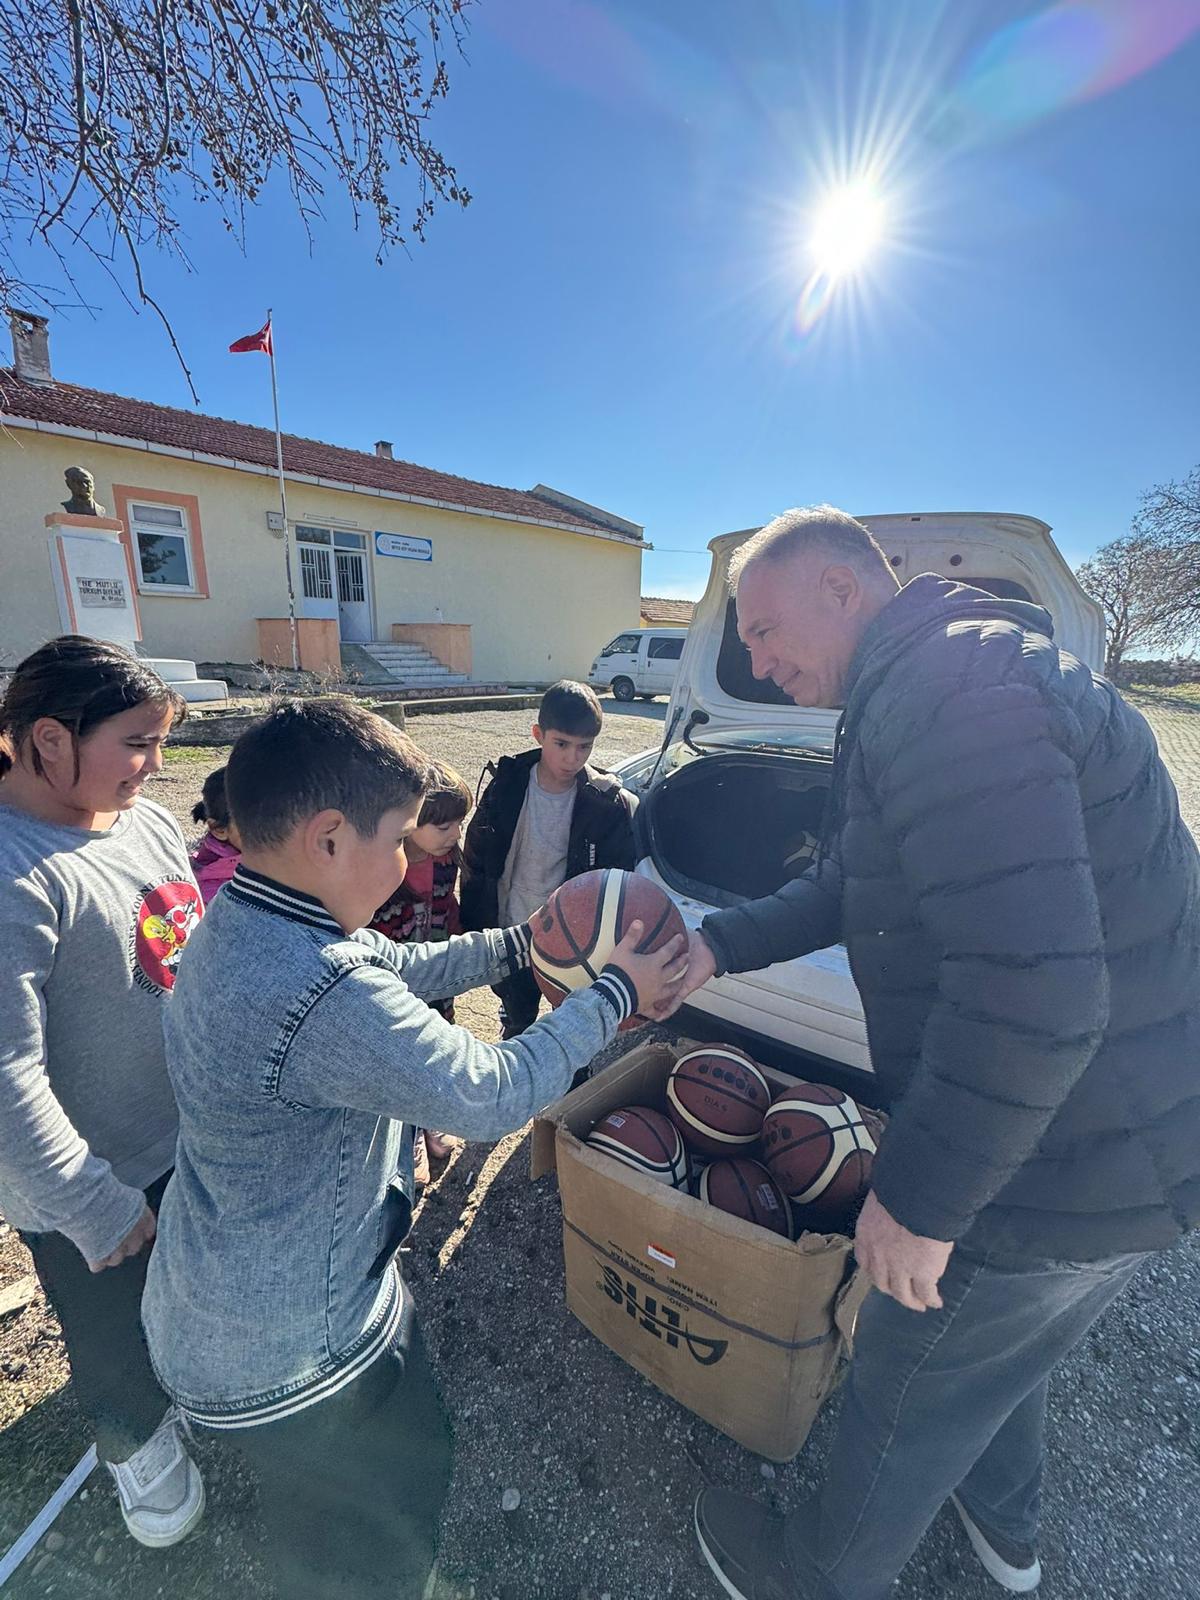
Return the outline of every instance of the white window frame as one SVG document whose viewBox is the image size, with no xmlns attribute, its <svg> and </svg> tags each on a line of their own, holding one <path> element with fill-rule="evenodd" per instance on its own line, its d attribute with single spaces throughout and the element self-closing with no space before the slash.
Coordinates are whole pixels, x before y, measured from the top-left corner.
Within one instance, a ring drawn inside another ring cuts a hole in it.
<svg viewBox="0 0 1200 1600">
<path fill-rule="evenodd" d="M 196 565 L 193 534 L 187 509 L 182 506 L 147 499 L 129 500 L 129 536 L 137 574 L 139 591 L 151 595 L 200 595 L 196 579 Z M 143 532 L 149 535 L 165 533 L 183 538 L 189 575 L 189 583 L 185 585 L 161 583 L 145 577 L 142 566 L 142 556 L 139 534 Z M 169 529 L 152 523 L 139 521 L 138 510 L 143 507 L 153 510 L 171 511 L 181 518 L 181 526 L 177 529 Z"/>
</svg>

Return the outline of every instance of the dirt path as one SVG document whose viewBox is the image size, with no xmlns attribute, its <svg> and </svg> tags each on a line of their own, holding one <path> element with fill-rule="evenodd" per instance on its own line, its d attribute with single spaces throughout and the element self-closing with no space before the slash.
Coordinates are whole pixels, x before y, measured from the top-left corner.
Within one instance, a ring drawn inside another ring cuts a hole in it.
<svg viewBox="0 0 1200 1600">
<path fill-rule="evenodd" d="M 467 1146 L 429 1195 L 414 1227 L 412 1276 L 433 1358 L 456 1431 L 456 1472 L 443 1526 L 443 1557 L 452 1595 L 481 1600 L 716 1600 L 716 1585 L 694 1555 L 689 1506 L 701 1482 L 718 1482 L 792 1506 L 817 1482 L 837 1410 L 831 1403 L 797 1461 L 771 1469 L 663 1397 L 583 1331 L 564 1309 L 558 1200 L 552 1183 L 529 1184 L 527 1140 L 520 1133 L 494 1147 Z M 1051 1463 L 1044 1514 L 1044 1600 L 1192 1600 L 1200 1590 L 1200 1431 L 1200 1246 L 1194 1238 L 1156 1260 L 1059 1373 L 1051 1397 Z M 96 1477 L 9 1586 L 14 1599 L 118 1597 L 122 1600 L 264 1600 L 272 1593 L 262 1568 L 253 1481 L 201 1446 L 210 1508 L 199 1534 L 173 1552 L 144 1552 L 125 1538 L 106 1483 Z M 0 1550 L 8 1545 L 87 1446 L 87 1434 L 72 1403 L 54 1323 L 39 1295 L 27 1309 L 0 1323 Z M 896 1588 L 897 1600 L 991 1600 L 999 1591 L 978 1571 L 955 1525 L 941 1516 Z M 413 721 L 413 734 L 473 780 L 487 756 L 520 745 L 526 715 Z M 1200 720 L 1190 710 L 1145 705 L 1176 777 L 1185 817 L 1200 826 Z M 602 752 L 610 761 L 655 741 L 660 706 L 609 718 Z M 197 751 L 162 780 L 159 795 L 184 817 L 213 758 Z M 487 991 L 465 998 L 460 1018 L 482 1036 L 495 1037 L 495 1003 Z M 0 1286 L 29 1271 L 25 1252 L 11 1235 L 0 1237 Z M 503 1514 L 500 1495 L 519 1489 L 520 1510 Z"/>
</svg>

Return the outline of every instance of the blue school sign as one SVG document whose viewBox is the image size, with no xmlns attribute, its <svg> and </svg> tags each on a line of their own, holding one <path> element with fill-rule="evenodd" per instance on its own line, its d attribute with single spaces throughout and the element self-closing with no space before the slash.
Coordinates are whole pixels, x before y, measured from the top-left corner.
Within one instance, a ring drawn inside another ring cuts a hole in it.
<svg viewBox="0 0 1200 1600">
<path fill-rule="evenodd" d="M 376 531 L 374 536 L 376 553 L 381 556 L 387 556 L 426 561 L 432 561 L 432 541 L 425 538 L 405 536 L 391 533 Z"/>
</svg>

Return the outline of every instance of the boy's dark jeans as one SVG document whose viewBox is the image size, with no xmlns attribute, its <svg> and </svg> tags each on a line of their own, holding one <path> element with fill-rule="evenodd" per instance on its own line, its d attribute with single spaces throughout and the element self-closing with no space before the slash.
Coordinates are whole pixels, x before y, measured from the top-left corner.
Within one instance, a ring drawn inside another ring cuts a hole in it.
<svg viewBox="0 0 1200 1600">
<path fill-rule="evenodd" d="M 141 1325 L 141 1303 L 150 1251 L 93 1275 L 77 1247 L 59 1232 L 21 1235 L 33 1257 L 36 1273 L 62 1328 L 76 1401 L 93 1428 L 99 1457 L 106 1462 L 124 1462 L 152 1436 L 170 1405 L 150 1366 Z M 146 1191 L 147 1202 L 156 1214 L 170 1176 L 168 1172 Z"/>
<path fill-rule="evenodd" d="M 1022 1544 L 1036 1545 L 1044 1451 L 1044 1423 L 1048 1376 L 1129 1282 L 1147 1256 L 1138 1253 L 1090 1263 L 1037 1262 L 955 1249 L 939 1288 L 944 1308 L 917 1314 L 873 1290 L 860 1314 L 844 1405 L 819 1499 L 787 1520 L 787 1545 L 802 1600 L 882 1600 L 952 1491 L 981 1526 Z"/>
<path fill-rule="evenodd" d="M 267 1532 L 269 1574 L 277 1594 L 289 1600 L 422 1600 L 435 1556 L 437 1527 L 450 1476 L 451 1446 L 449 1430 L 409 1299 L 399 1331 L 389 1351 L 340 1392 L 277 1422 L 207 1436 L 235 1447 L 259 1474 L 261 1511 Z"/>
<path fill-rule="evenodd" d="M 501 1002 L 501 1017 L 502 1037 L 506 1039 L 514 1037 L 525 1031 L 537 1018 L 542 997 L 535 978 L 530 970 L 522 969 L 492 989 Z"/>
</svg>

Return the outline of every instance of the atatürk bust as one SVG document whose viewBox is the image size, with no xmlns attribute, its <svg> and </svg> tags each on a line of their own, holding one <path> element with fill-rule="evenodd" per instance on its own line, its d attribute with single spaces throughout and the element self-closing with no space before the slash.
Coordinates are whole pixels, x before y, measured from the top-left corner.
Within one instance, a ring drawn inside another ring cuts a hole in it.
<svg viewBox="0 0 1200 1600">
<path fill-rule="evenodd" d="M 77 515 L 102 517 L 107 515 L 106 508 L 98 504 L 95 498 L 94 479 L 89 471 L 74 465 L 65 472 L 65 482 L 71 493 L 70 499 L 62 503 L 66 512 Z"/>
</svg>

